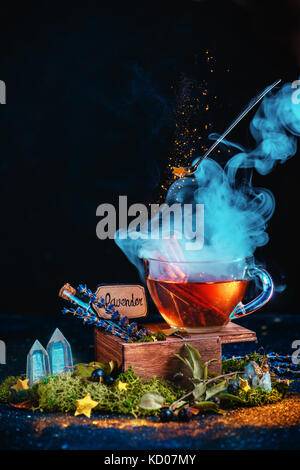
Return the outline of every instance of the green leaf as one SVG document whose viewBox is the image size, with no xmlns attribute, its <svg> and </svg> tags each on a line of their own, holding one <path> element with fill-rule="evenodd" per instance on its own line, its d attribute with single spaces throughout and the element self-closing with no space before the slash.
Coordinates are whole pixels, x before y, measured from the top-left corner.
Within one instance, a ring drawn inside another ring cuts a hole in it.
<svg viewBox="0 0 300 470">
<path fill-rule="evenodd" d="M 192 366 L 187 359 L 182 358 L 180 355 L 175 354 L 175 358 L 176 357 L 182 361 L 190 370 L 193 375 L 194 370 Z"/>
<path fill-rule="evenodd" d="M 165 399 L 160 395 L 156 393 L 148 392 L 142 396 L 139 405 L 140 407 L 147 410 L 155 410 L 159 409 L 164 405 L 165 401 Z"/>
<path fill-rule="evenodd" d="M 203 379 L 204 377 L 204 370 L 203 365 L 201 361 L 201 357 L 199 351 L 188 344 L 184 344 L 185 347 L 189 356 L 189 361 L 190 367 L 192 371 L 193 377 L 196 379 Z"/>
<path fill-rule="evenodd" d="M 115 360 L 114 362 L 113 360 L 109 362 L 110 369 L 110 373 L 109 375 L 112 373 L 115 368 L 116 365 Z"/>
<path fill-rule="evenodd" d="M 212 359 L 208 361 L 203 365 L 201 361 L 201 356 L 198 350 L 194 348 L 188 344 L 184 344 L 185 348 L 188 354 L 188 358 L 183 358 L 178 355 L 174 355 L 179 359 L 189 368 L 192 374 L 193 379 L 200 380 L 206 380 L 208 375 L 208 365 L 212 362 L 217 361 L 217 359 Z"/>
<path fill-rule="evenodd" d="M 208 367 L 211 362 L 215 362 L 218 360 L 216 359 L 210 359 L 210 360 L 205 362 L 203 365 L 203 378 L 206 380 L 208 377 Z"/>
<path fill-rule="evenodd" d="M 198 350 L 194 348 L 188 344 L 185 344 L 185 347 L 188 353 L 192 369 L 193 377 L 197 379 L 203 379 L 204 377 L 204 368 L 202 363 L 201 362 L 201 356 Z"/>
<path fill-rule="evenodd" d="M 224 380 L 215 385 L 206 389 L 206 393 L 205 398 L 207 400 L 213 396 L 218 394 L 223 391 L 227 388 L 227 382 L 228 381 Z"/>
<path fill-rule="evenodd" d="M 238 396 L 228 393 L 221 393 L 219 397 L 221 401 L 227 402 L 238 403 L 245 403 L 245 401 Z"/>
<path fill-rule="evenodd" d="M 207 366 L 212 362 L 217 362 L 217 359 L 213 358 L 214 359 L 211 359 L 205 362 L 204 365 L 204 366 L 207 365 Z"/>
<path fill-rule="evenodd" d="M 94 368 L 94 369 L 98 368 L 102 369 L 103 367 L 104 365 L 105 367 L 105 363 L 98 362 L 94 361 L 91 362 L 87 365 Z"/>
<path fill-rule="evenodd" d="M 110 361 L 109 363 L 104 363 L 98 362 L 92 361 L 94 362 L 90 362 L 88 366 L 93 367 L 93 370 L 98 369 L 100 369 L 99 368 L 103 370 L 105 375 L 108 376 L 111 374 L 115 366 L 115 365 L 114 361 Z"/>
<path fill-rule="evenodd" d="M 183 401 L 181 401 L 175 404 L 177 405 L 173 406 L 172 405 L 172 409 L 173 411 L 177 409 L 181 408 L 187 404 L 189 402 Z"/>
<path fill-rule="evenodd" d="M 195 387 L 193 391 L 193 395 L 196 400 L 200 400 L 203 395 L 205 394 L 206 390 L 206 384 L 204 382 L 200 382 L 200 383 L 195 385 Z"/>
<path fill-rule="evenodd" d="M 219 408 L 215 403 L 207 401 L 202 401 L 200 402 L 196 402 L 193 406 L 193 408 L 199 409 L 202 413 L 210 412 L 214 412 L 218 413 L 219 412 Z"/>
<path fill-rule="evenodd" d="M 82 363 L 80 363 L 76 365 L 75 370 L 75 375 L 76 375 L 83 378 L 89 378 L 95 369 L 92 367 Z"/>
</svg>

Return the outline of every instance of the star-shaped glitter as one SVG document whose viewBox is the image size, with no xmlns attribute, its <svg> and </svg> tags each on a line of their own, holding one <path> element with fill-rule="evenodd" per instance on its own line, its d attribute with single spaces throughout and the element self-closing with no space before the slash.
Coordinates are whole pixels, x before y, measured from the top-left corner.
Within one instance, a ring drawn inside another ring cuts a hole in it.
<svg viewBox="0 0 300 470">
<path fill-rule="evenodd" d="M 118 390 L 123 391 L 127 391 L 128 387 L 128 384 L 124 382 L 120 381 L 117 384 L 117 386 Z"/>
<path fill-rule="evenodd" d="M 19 379 L 18 379 L 17 383 L 14 386 L 10 387 L 16 391 L 28 390 L 29 388 L 28 383 L 28 379 L 23 380 Z"/>
<path fill-rule="evenodd" d="M 251 388 L 248 383 L 248 381 L 241 378 L 239 378 L 240 384 L 240 388 L 246 392 L 251 389 Z"/>
<path fill-rule="evenodd" d="M 82 414 L 83 414 L 89 418 L 90 418 L 91 414 L 91 410 L 97 406 L 98 404 L 99 403 L 91 399 L 90 393 L 88 393 L 84 398 L 76 401 L 76 404 L 77 408 L 75 412 L 75 416 Z"/>
</svg>

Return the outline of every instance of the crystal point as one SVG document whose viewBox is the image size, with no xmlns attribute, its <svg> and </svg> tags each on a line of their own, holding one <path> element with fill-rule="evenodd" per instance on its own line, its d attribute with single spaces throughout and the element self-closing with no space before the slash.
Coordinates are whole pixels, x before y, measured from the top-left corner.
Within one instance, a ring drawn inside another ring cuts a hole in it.
<svg viewBox="0 0 300 470">
<path fill-rule="evenodd" d="M 39 380 L 44 377 L 49 375 L 50 371 L 49 364 L 49 358 L 47 352 L 37 339 L 34 343 L 27 356 L 27 377 L 29 380 L 29 384 L 31 385 Z"/>
<path fill-rule="evenodd" d="M 49 357 L 51 374 L 56 375 L 72 370 L 73 364 L 71 348 L 69 343 L 58 328 L 56 328 L 47 346 L 47 350 Z"/>
<path fill-rule="evenodd" d="M 272 389 L 271 381 L 271 377 L 269 371 L 265 371 L 267 372 L 264 372 L 262 378 L 260 379 L 259 386 L 263 388 L 264 390 L 271 391 Z"/>
</svg>

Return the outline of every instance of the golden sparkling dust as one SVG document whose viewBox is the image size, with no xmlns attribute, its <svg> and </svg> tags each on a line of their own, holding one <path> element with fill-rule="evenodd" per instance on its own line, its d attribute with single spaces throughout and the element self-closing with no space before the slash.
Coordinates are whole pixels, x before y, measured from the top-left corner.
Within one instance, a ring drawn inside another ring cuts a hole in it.
<svg viewBox="0 0 300 470">
<path fill-rule="evenodd" d="M 203 155 L 209 146 L 208 136 L 213 130 L 213 125 L 211 119 L 217 111 L 218 97 L 215 93 L 209 93 L 208 87 L 208 83 L 205 79 L 200 82 L 185 77 L 176 85 L 170 87 L 175 90 L 176 94 L 175 98 L 177 103 L 175 110 L 175 128 L 173 141 L 171 145 L 166 171 L 163 177 L 164 180 L 160 187 L 159 196 L 159 202 L 165 200 L 166 194 L 171 184 L 178 178 L 182 178 L 185 174 L 182 170 L 183 167 L 190 166 L 196 157 Z M 195 66 L 201 63 L 201 67 L 206 67 L 208 73 L 214 73 L 217 65 L 216 60 L 212 53 L 208 50 L 205 50 L 201 53 L 195 55 Z M 227 65 L 224 71 L 229 72 L 230 70 Z M 199 116 L 203 118 L 199 123 Z M 217 149 L 216 152 L 221 153 Z"/>
<path fill-rule="evenodd" d="M 227 438 L 231 436 L 238 435 L 240 429 L 244 428 L 245 426 L 254 428 L 258 430 L 266 429 L 299 427 L 300 423 L 300 398 L 298 394 L 292 394 L 281 402 L 260 407 L 246 408 L 242 408 L 228 411 L 223 415 L 203 415 L 194 419 L 187 423 L 175 422 L 163 423 L 156 420 L 147 419 L 143 418 L 139 419 L 132 419 L 124 417 L 116 418 L 100 418 L 87 419 L 83 416 L 75 418 L 73 415 L 57 416 L 44 416 L 33 420 L 33 426 L 37 435 L 40 435 L 44 429 L 56 426 L 61 429 L 65 429 L 72 425 L 85 426 L 98 429 L 125 429 L 136 435 L 139 429 L 147 433 L 147 437 L 160 442 L 163 440 L 190 436 L 192 438 L 199 438 L 203 437 L 211 439 Z"/>
</svg>

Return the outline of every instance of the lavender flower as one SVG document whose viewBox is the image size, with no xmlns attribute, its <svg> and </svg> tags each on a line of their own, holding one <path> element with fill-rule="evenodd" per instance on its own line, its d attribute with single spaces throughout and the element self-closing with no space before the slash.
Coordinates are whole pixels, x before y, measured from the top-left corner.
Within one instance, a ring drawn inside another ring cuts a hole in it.
<svg viewBox="0 0 300 470">
<path fill-rule="evenodd" d="M 68 287 L 72 289 L 72 293 L 67 294 L 63 298 L 68 299 L 71 303 L 77 305 L 76 309 L 72 308 L 64 308 L 62 311 L 63 314 L 73 314 L 74 316 L 83 320 L 85 324 L 92 325 L 98 328 L 102 328 L 107 332 L 121 338 L 125 341 L 142 339 L 146 334 L 146 330 L 143 328 L 138 331 L 138 325 L 134 322 L 130 324 L 128 318 L 125 316 L 121 317 L 119 312 L 115 308 L 113 304 L 105 304 L 105 300 L 102 296 L 99 300 L 95 293 L 88 289 L 86 285 L 80 284 L 76 290 L 76 294 L 88 298 L 87 302 L 82 300 L 75 295 L 74 296 L 75 289 Z M 104 308 L 106 313 L 111 317 L 109 319 L 99 318 L 97 314 L 93 309 L 93 305 L 99 308 Z"/>
</svg>

